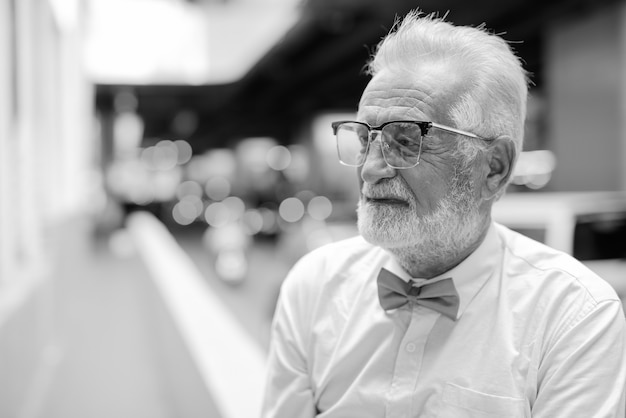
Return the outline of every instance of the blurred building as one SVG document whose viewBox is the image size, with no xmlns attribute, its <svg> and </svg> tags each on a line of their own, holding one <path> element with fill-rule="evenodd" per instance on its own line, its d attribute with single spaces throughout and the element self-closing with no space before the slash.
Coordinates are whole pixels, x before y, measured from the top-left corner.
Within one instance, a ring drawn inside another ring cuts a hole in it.
<svg viewBox="0 0 626 418">
<path fill-rule="evenodd" d="M 81 9 L 78 1 L 5 0 L 0 2 L 0 98 L 0 389 L 0 416 L 17 417 L 28 403 L 27 394 L 33 394 L 33 386 L 54 357 L 57 344 L 53 304 L 56 278 L 51 275 L 55 264 L 53 244 L 58 225 L 88 211 L 85 201 L 97 203 L 99 196 L 91 194 L 100 174 L 92 169 L 93 153 L 93 87 L 83 70 L 81 38 L 83 31 L 80 18 Z"/>
<path fill-rule="evenodd" d="M 122 225 L 124 205 L 149 208 L 163 218 L 185 217 L 197 202 L 176 208 L 179 185 L 195 175 L 205 176 L 204 168 L 195 171 L 191 156 L 221 163 L 212 165 L 200 194 L 214 201 L 225 199 L 224 190 L 240 195 L 247 205 L 265 210 L 250 216 L 253 221 L 304 190 L 311 192 L 299 201 L 310 204 L 314 197 L 329 196 L 337 216 L 352 212 L 356 192 L 354 174 L 336 164 L 329 120 L 354 112 L 367 78 L 361 70 L 370 50 L 392 25 L 394 17 L 416 6 L 412 0 L 347 0 L 267 1 L 268 7 L 287 12 L 267 15 L 250 0 L 142 1 L 110 2 L 129 9 L 142 5 L 161 3 L 180 10 L 180 14 L 145 14 L 146 26 L 135 20 L 101 26 L 99 30 L 120 30 L 126 24 L 147 43 L 146 33 L 160 33 L 160 45 L 150 47 L 151 53 L 168 52 L 154 63 L 160 71 L 123 72 L 123 64 L 107 71 L 101 63 L 146 62 L 145 45 L 124 37 L 110 38 L 134 47 L 141 61 L 127 50 L 96 42 L 85 52 L 85 42 L 94 35 L 89 16 L 103 3 L 77 0 L 0 0 L 0 179 L 0 416 L 21 417 L 58 345 L 54 302 L 58 287 L 54 270 L 57 236 L 69 225 L 85 236 Z M 526 180 L 519 182 L 519 190 L 541 187 L 545 190 L 626 190 L 626 2 L 613 0 L 515 1 L 482 0 L 474 3 L 432 0 L 418 4 L 425 12 L 449 10 L 448 18 L 458 24 L 486 24 L 512 42 L 531 72 L 532 87 L 527 134 L 527 151 L 548 151 L 527 162 Z M 255 159 L 238 159 L 238 146 L 267 143 L 268 178 L 254 171 Z M 180 44 L 166 45 L 169 26 L 158 19 L 186 19 L 192 21 Z M 246 33 L 280 25 L 279 33 L 258 35 L 264 46 L 246 46 Z M 234 177 L 230 159 L 247 164 L 245 182 Z M 187 62 L 194 41 L 206 52 Z M 152 157 L 150 176 L 136 161 Z M 298 162 L 291 171 L 281 162 L 285 158 Z M 230 67 L 223 64 L 235 55 L 243 57 Z M 298 220 L 305 204 L 296 204 Z M 146 194 L 148 184 L 155 190 Z M 191 220 L 202 216 L 199 210 Z"/>
</svg>

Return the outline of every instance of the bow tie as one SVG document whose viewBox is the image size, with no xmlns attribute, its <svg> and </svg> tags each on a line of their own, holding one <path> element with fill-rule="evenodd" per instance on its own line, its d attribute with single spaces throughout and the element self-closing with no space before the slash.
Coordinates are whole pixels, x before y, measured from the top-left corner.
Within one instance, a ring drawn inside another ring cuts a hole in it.
<svg viewBox="0 0 626 418">
<path fill-rule="evenodd" d="M 415 286 L 410 282 L 406 282 L 394 274 L 383 268 L 378 275 L 378 291 L 380 303 L 384 310 L 396 309 L 404 305 L 410 301 L 436 311 L 456 321 L 459 302 L 459 297 L 451 277 L 431 283 L 425 281 L 422 285 Z"/>
</svg>

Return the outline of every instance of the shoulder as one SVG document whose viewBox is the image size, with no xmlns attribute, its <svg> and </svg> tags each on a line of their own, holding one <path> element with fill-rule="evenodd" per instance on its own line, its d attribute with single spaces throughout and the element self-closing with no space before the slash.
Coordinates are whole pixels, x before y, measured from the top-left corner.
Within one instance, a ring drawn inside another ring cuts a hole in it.
<svg viewBox="0 0 626 418">
<path fill-rule="evenodd" d="M 294 297 L 299 294 L 302 299 L 310 299 L 318 297 L 323 293 L 328 293 L 356 282 L 365 282 L 361 281 L 349 280 L 354 277 L 367 277 L 390 256 L 381 249 L 367 242 L 360 235 L 321 246 L 304 255 L 293 266 L 282 284 L 281 291 Z"/>
<path fill-rule="evenodd" d="M 614 289 L 605 281 L 579 261 L 567 254 L 524 236 L 501 225 L 497 225 L 499 235 L 502 239 L 504 246 L 506 262 L 503 268 L 512 286 L 521 285 L 528 289 L 537 289 L 545 297 L 553 296 L 561 299 L 566 296 L 573 297 L 592 305 L 608 301 L 615 301 L 621 303 Z"/>
<path fill-rule="evenodd" d="M 365 241 L 360 235 L 350 238 L 327 244 L 317 248 L 306 254 L 297 261 L 291 270 L 286 280 L 293 281 L 302 281 L 311 276 L 316 276 L 317 283 L 338 274 L 346 273 L 352 270 L 357 266 L 361 265 L 373 256 L 380 255 L 383 250 Z"/>
<path fill-rule="evenodd" d="M 625 325 L 622 304 L 614 289 L 605 281 L 576 259 L 565 253 L 554 249 L 498 224 L 498 231 L 504 244 L 503 277 L 512 312 L 519 314 L 520 320 L 532 323 L 543 331 L 546 347 L 552 346 L 570 331 L 586 324 L 596 330 L 614 327 L 621 330 Z"/>
</svg>

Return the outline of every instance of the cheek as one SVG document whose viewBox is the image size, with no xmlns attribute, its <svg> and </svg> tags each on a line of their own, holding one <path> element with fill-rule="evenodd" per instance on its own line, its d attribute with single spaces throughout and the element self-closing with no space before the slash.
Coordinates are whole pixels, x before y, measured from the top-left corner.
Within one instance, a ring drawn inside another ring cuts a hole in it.
<svg viewBox="0 0 626 418">
<path fill-rule="evenodd" d="M 445 176 L 437 175 L 433 175 L 425 173 L 421 173 L 417 175 L 411 172 L 401 174 L 407 186 L 413 194 L 416 200 L 418 207 L 429 210 L 434 210 L 442 199 L 446 196 L 449 189 L 449 186 Z"/>
</svg>

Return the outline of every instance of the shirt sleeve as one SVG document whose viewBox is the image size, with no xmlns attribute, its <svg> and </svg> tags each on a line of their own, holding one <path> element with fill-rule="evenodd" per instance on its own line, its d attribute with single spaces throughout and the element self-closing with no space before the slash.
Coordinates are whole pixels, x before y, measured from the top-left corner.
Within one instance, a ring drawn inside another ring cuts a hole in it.
<svg viewBox="0 0 626 418">
<path fill-rule="evenodd" d="M 297 266 L 289 274 L 282 286 L 275 314 L 273 320 L 264 402 L 261 417 L 266 418 L 291 418 L 296 417 L 307 418 L 316 416 L 313 391 L 311 387 L 307 364 L 306 349 L 306 319 L 304 314 L 306 307 L 305 292 L 297 288 L 303 284 Z"/>
<path fill-rule="evenodd" d="M 538 390 L 537 397 L 532 409 L 532 418 L 569 418 L 574 417 L 597 418 L 624 418 L 626 405 L 626 323 L 620 300 L 607 300 L 598 303 L 587 311 L 581 313 L 546 352 L 538 370 Z"/>
</svg>

